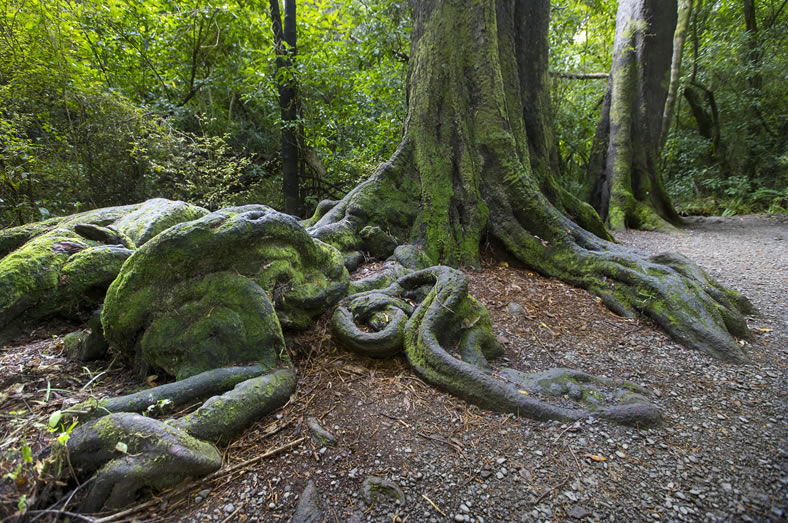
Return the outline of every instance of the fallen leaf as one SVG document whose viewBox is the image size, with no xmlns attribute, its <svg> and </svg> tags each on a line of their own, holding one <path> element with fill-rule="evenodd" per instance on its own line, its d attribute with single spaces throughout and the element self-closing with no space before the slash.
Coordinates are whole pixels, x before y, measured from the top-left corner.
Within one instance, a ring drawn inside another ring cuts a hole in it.
<svg viewBox="0 0 788 523">
<path fill-rule="evenodd" d="M 158 379 L 158 375 L 151 375 L 146 378 L 146 382 L 152 387 L 155 387 L 156 385 L 156 380 Z"/>
<path fill-rule="evenodd" d="M 600 455 L 585 454 L 584 457 L 586 457 L 594 461 L 598 462 L 602 462 L 607 461 L 607 458 Z"/>
<path fill-rule="evenodd" d="M 527 391 L 523 390 L 518 390 L 521 394 L 528 395 L 529 393 Z"/>
</svg>

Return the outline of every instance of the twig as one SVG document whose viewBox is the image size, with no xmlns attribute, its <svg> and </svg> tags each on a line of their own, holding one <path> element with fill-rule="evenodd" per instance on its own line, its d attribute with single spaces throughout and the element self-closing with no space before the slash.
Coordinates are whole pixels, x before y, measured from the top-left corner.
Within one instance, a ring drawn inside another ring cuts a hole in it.
<svg viewBox="0 0 788 523">
<path fill-rule="evenodd" d="M 567 447 L 572 455 L 579 471 L 582 476 L 583 472 L 583 471 L 579 462 L 571 446 L 572 445 L 567 444 Z"/>
<path fill-rule="evenodd" d="M 400 418 L 395 417 L 384 413 L 379 413 L 383 416 L 400 423 L 407 428 L 410 429 L 410 426 Z"/>
<path fill-rule="evenodd" d="M 424 433 L 420 432 L 417 432 L 418 435 L 425 438 L 445 444 L 451 447 L 460 454 L 462 455 L 462 448 L 452 442 L 445 440 L 441 438 Z"/>
<path fill-rule="evenodd" d="M 49 509 L 43 509 L 39 510 L 31 510 L 26 512 L 26 514 L 36 514 L 40 515 L 51 514 L 79 519 L 83 521 L 87 521 L 92 523 L 96 523 L 100 521 L 94 518 L 77 513 L 74 513 L 66 511 Z"/>
<path fill-rule="evenodd" d="M 67 507 L 71 500 L 78 491 L 85 486 L 91 483 L 95 479 L 95 475 L 84 482 L 78 485 L 67 495 L 62 497 L 49 507 L 46 511 L 58 510 L 54 508 L 62 502 L 65 499 L 63 506 L 63 508 Z M 32 523 L 36 521 L 48 512 L 42 510 L 40 514 L 30 520 L 30 523 Z"/>
<path fill-rule="evenodd" d="M 444 517 L 447 517 L 445 513 L 430 499 L 424 494 L 422 494 L 422 497 L 438 512 Z"/>
<path fill-rule="evenodd" d="M 551 488 L 541 495 L 538 499 L 531 504 L 533 505 L 538 505 L 545 497 L 563 486 L 571 478 L 568 476 L 554 487 Z"/>
<path fill-rule="evenodd" d="M 548 356 L 554 364 L 558 364 L 551 352 L 542 341 L 539 336 L 538 333 L 535 333 L 535 338 L 543 348 L 546 352 Z"/>
<path fill-rule="evenodd" d="M 562 432 L 558 434 L 554 440 L 554 443 L 558 441 L 563 435 L 564 434 L 575 426 L 575 424 L 570 424 L 572 425 L 567 426 Z"/>
<path fill-rule="evenodd" d="M 223 520 L 222 523 L 226 523 L 238 513 L 243 507 L 241 506 L 240 505 L 237 509 Z"/>
</svg>

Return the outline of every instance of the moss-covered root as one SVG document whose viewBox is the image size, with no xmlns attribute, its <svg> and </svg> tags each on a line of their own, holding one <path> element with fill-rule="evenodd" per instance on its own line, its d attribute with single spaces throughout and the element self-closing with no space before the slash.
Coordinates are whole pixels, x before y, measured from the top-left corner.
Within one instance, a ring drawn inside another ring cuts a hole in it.
<svg viewBox="0 0 788 523">
<path fill-rule="evenodd" d="M 431 288 L 406 325 L 405 349 L 408 360 L 416 372 L 428 382 L 465 400 L 491 410 L 516 413 L 523 416 L 541 420 L 574 420 L 590 416 L 591 410 L 580 408 L 564 408 L 534 399 L 524 391 L 511 384 L 495 378 L 481 366 L 459 359 L 443 347 L 456 347 L 461 339 L 468 338 L 468 331 L 479 329 L 489 330 L 490 326 L 486 311 L 469 298 L 466 277 L 462 272 L 443 266 L 438 266 L 415 273 L 408 277 L 421 287 L 427 282 L 431 283 Z M 409 283 L 401 278 L 400 283 L 407 287 Z"/>
<path fill-rule="evenodd" d="M 641 313 L 649 317 L 681 344 L 719 359 L 742 362 L 748 360 L 736 338 L 749 336 L 743 314 L 753 313 L 753 307 L 743 296 L 722 286 L 686 258 L 671 254 L 653 256 L 648 253 L 602 240 L 582 229 L 558 213 L 545 202 L 539 206 L 540 195 L 524 185 L 520 189 L 524 202 L 529 196 L 537 203 L 519 213 L 509 204 L 496 207 L 490 225 L 492 236 L 499 241 L 519 260 L 542 273 L 586 289 L 600 297 L 605 305 L 618 314 L 629 317 Z M 498 192 L 495 196 L 504 199 L 509 195 Z M 518 186 L 512 186 L 511 192 L 517 193 Z"/>
<path fill-rule="evenodd" d="M 86 476 L 96 471 L 95 479 L 87 496 L 80 508 L 81 512 L 96 512 L 106 508 L 118 508 L 133 502 L 138 491 L 146 486 L 161 489 L 174 486 L 188 477 L 202 476 L 217 470 L 221 467 L 221 457 L 216 448 L 189 435 L 182 430 L 154 419 L 131 413 L 116 413 L 77 427 L 72 433 L 67 443 L 68 459 L 81 475 Z"/>
<path fill-rule="evenodd" d="M 295 390 L 296 376 L 294 369 L 282 369 L 269 374 L 243 381 L 221 396 L 214 396 L 207 401 L 195 412 L 177 420 L 172 424 L 198 439 L 216 442 L 226 442 L 243 431 L 266 414 L 284 405 Z"/>
<path fill-rule="evenodd" d="M 332 317 L 333 334 L 336 341 L 347 348 L 364 355 L 377 358 L 389 357 L 401 351 L 403 347 L 403 338 L 405 325 L 414 308 L 410 304 L 385 292 L 371 291 L 352 296 L 339 304 Z"/>
<path fill-rule="evenodd" d="M 563 398 L 565 402 L 570 400 L 582 405 L 599 416 L 619 424 L 642 427 L 658 425 L 662 418 L 660 410 L 646 399 L 646 390 L 628 381 L 597 377 L 573 369 L 556 368 L 538 373 L 525 373 L 512 369 L 501 369 L 501 377 L 528 392 Z"/>
<path fill-rule="evenodd" d="M 307 328 L 318 315 L 345 296 L 349 280 L 341 254 L 335 249 L 311 237 L 294 218 L 259 204 L 220 210 L 193 221 L 169 228 L 135 251 L 107 292 L 102 318 L 105 334 L 113 346 L 133 358 L 143 369 L 146 364 L 164 370 L 180 379 L 214 368 L 259 361 L 272 369 L 278 365 L 284 344 L 280 327 Z"/>
<path fill-rule="evenodd" d="M 738 293 L 722 286 L 689 260 L 677 254 L 667 254 L 649 257 L 638 257 L 636 253 L 616 247 L 612 247 L 586 263 L 590 270 L 584 277 L 587 288 L 601 297 L 606 306 L 619 313 L 629 315 L 635 311 L 642 312 L 653 320 L 675 339 L 689 348 L 701 351 L 721 360 L 743 362 L 749 359 L 735 338 L 748 338 L 750 334 L 743 314 L 753 313 L 754 309 L 748 300 Z M 593 281 L 589 274 L 596 274 L 597 278 Z"/>
<path fill-rule="evenodd" d="M 97 401 L 89 400 L 71 408 L 71 412 L 77 413 L 76 417 L 83 422 L 111 413 L 122 412 L 142 413 L 152 415 L 169 413 L 180 408 L 225 392 L 240 383 L 263 374 L 267 369 L 261 365 L 253 365 L 213 369 L 179 381 L 155 387 L 132 394 Z"/>
<path fill-rule="evenodd" d="M 57 314 L 82 320 L 84 314 L 94 309 L 103 301 L 106 290 L 134 249 L 159 232 L 179 222 L 199 217 L 208 211 L 189 204 L 160 199 L 155 199 L 136 205 L 99 209 L 15 228 L 0 233 L 0 330 L 22 318 L 28 322 Z"/>
</svg>

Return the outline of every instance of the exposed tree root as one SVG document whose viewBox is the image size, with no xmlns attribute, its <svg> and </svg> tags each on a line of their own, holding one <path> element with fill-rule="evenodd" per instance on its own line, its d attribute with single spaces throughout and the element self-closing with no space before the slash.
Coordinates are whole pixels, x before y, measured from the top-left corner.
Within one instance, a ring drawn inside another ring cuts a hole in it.
<svg viewBox="0 0 788 523">
<path fill-rule="evenodd" d="M 493 334 L 487 312 L 481 304 L 468 295 L 467 280 L 463 272 L 443 266 L 435 266 L 406 275 L 384 289 L 362 293 L 350 297 L 338 307 L 333 319 L 334 332 L 340 342 L 360 353 L 376 357 L 388 355 L 404 348 L 408 360 L 416 372 L 428 382 L 470 402 L 497 411 L 507 411 L 537 419 L 574 420 L 596 415 L 624 424 L 647 426 L 657 424 L 661 417 L 657 408 L 640 396 L 632 397 L 622 404 L 606 405 L 599 403 L 564 407 L 536 399 L 512 379 L 502 380 L 493 375 L 487 360 L 500 353 L 500 346 Z M 593 377 L 576 372 L 566 378 L 587 377 L 586 381 L 594 381 Z"/>
<path fill-rule="evenodd" d="M 67 442 L 67 458 L 80 474 L 88 475 L 95 472 L 96 478 L 80 509 L 85 512 L 95 512 L 105 508 L 119 508 L 133 501 L 139 489 L 149 487 L 160 489 L 174 486 L 188 477 L 199 477 L 219 469 L 222 457 L 210 442 L 226 442 L 266 414 L 284 405 L 295 389 L 295 370 L 283 369 L 261 376 L 262 366 L 211 370 L 176 383 L 100 403 L 100 407 L 88 416 L 111 409 L 115 412 L 77 426 Z M 195 412 L 170 422 L 164 422 L 129 411 L 149 411 L 148 406 L 154 405 L 171 396 L 173 403 L 180 405 L 231 388 L 221 396 L 213 396 Z"/>
<path fill-rule="evenodd" d="M 104 508 L 119 508 L 133 501 L 138 490 L 146 486 L 163 488 L 175 485 L 187 477 L 205 475 L 221 467 L 221 456 L 213 446 L 190 436 L 186 432 L 154 419 L 131 413 L 114 413 L 75 429 L 66 445 L 72 465 L 84 474 L 96 473 L 96 478 L 80 508 L 84 512 L 96 512 Z"/>
</svg>

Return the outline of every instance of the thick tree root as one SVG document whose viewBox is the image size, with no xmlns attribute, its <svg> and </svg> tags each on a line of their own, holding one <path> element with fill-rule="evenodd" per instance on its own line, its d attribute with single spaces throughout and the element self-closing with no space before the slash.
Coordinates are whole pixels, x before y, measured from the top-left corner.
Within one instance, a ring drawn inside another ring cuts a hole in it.
<svg viewBox="0 0 788 523">
<path fill-rule="evenodd" d="M 100 400 L 89 400 L 72 408 L 71 411 L 78 413 L 77 418 L 82 422 L 117 412 L 134 412 L 152 415 L 169 413 L 183 407 L 221 393 L 242 382 L 261 375 L 267 370 L 261 365 L 230 367 L 210 370 L 180 381 L 155 387 L 132 394 Z"/>
<path fill-rule="evenodd" d="M 755 311 L 746 298 L 720 284 L 685 257 L 675 254 L 652 255 L 604 240 L 582 229 L 560 213 L 527 180 L 506 186 L 493 180 L 484 180 L 488 201 L 493 201 L 489 226 L 491 235 L 519 260 L 541 273 L 588 290 L 599 297 L 606 306 L 618 314 L 630 317 L 640 313 L 649 317 L 679 342 L 692 349 L 698 350 L 720 359 L 740 362 L 748 360 L 736 338 L 749 336 L 744 316 Z"/>
<path fill-rule="evenodd" d="M 67 444 L 69 458 L 74 467 L 84 474 L 97 473 L 88 495 L 79 509 L 84 512 L 96 512 L 104 508 L 119 508 L 133 501 L 139 489 L 148 486 L 160 489 L 176 485 L 188 477 L 198 477 L 212 472 L 221 468 L 221 457 L 216 448 L 189 435 L 184 431 L 157 420 L 132 413 L 115 413 L 84 425 L 74 430 Z"/>
<path fill-rule="evenodd" d="M 68 459 L 81 475 L 96 473 L 95 480 L 80 510 L 91 513 L 106 508 L 118 508 L 133 501 L 138 490 L 144 487 L 160 489 L 176 485 L 188 477 L 198 477 L 217 470 L 221 465 L 221 456 L 210 442 L 227 441 L 267 414 L 285 404 L 295 388 L 296 378 L 294 369 L 283 369 L 261 376 L 262 366 L 211 370 L 183 381 L 100 403 L 93 415 L 112 409 L 150 412 L 149 407 L 170 398 L 176 406 L 232 388 L 220 396 L 212 396 L 195 412 L 173 421 L 164 422 L 132 412 L 116 412 L 77 426 L 67 442 Z"/>
<path fill-rule="evenodd" d="M 191 435 L 202 440 L 227 443 L 261 417 L 283 406 L 295 390 L 296 376 L 294 369 L 282 369 L 269 374 L 247 380 L 238 384 L 231 390 L 219 396 L 215 396 L 206 401 L 198 410 L 175 421 L 173 425 L 182 429 Z"/>
<path fill-rule="evenodd" d="M 396 352 L 401 342 L 409 362 L 416 372 L 429 383 L 470 402 L 492 410 L 510 412 L 537 419 L 575 420 L 596 415 L 621 424 L 648 426 L 660 422 L 659 410 L 640 396 L 608 398 L 606 403 L 620 403 L 606 406 L 601 400 L 575 403 L 574 407 L 565 407 L 535 399 L 517 380 L 496 378 L 487 361 L 502 350 L 492 332 L 488 314 L 482 305 L 468 295 L 467 280 L 462 272 L 443 266 L 436 266 L 403 276 L 387 288 L 351 296 L 338 307 L 333 319 L 334 332 L 340 342 L 352 350 L 374 357 L 380 357 Z M 565 370 L 568 379 L 603 382 L 583 373 Z"/>
</svg>

